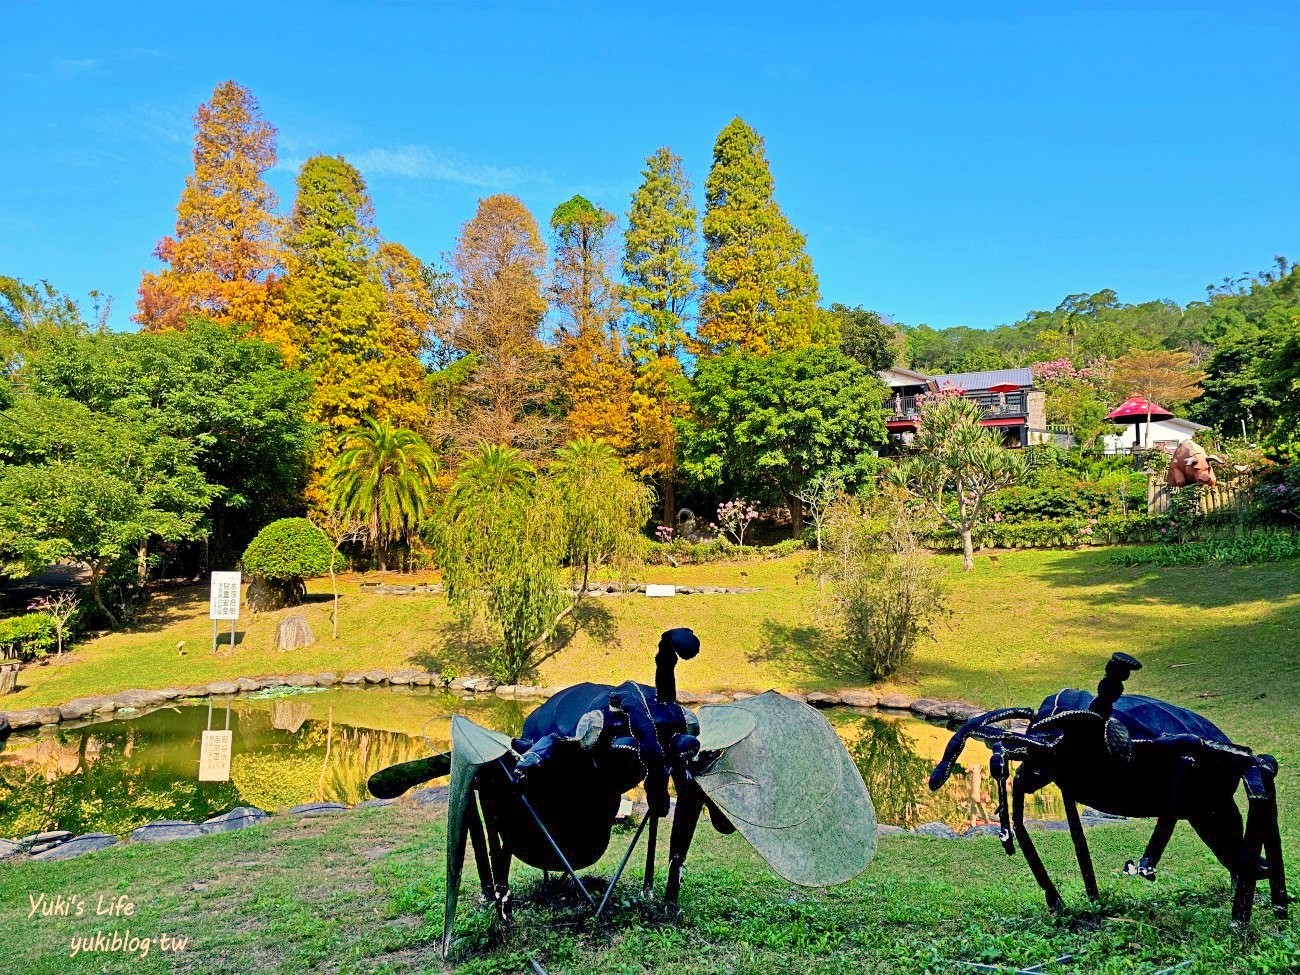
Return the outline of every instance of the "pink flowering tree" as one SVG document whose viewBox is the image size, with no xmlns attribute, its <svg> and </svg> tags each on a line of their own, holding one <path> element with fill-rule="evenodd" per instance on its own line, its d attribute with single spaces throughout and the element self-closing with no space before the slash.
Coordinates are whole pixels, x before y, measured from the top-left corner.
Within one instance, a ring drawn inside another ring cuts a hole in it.
<svg viewBox="0 0 1300 975">
<path fill-rule="evenodd" d="M 1069 426 L 1082 445 L 1089 446 L 1103 428 L 1108 407 L 1108 396 L 1114 368 L 1102 357 L 1084 366 L 1076 366 L 1069 358 L 1063 358 L 1035 363 L 1031 367 L 1035 385 L 1046 392 L 1047 421 L 1051 424 Z"/>
<path fill-rule="evenodd" d="M 736 542 L 738 546 L 743 547 L 745 532 L 752 521 L 757 518 L 759 512 L 754 502 L 742 498 L 725 502 L 717 509 L 717 517 L 718 523 Z"/>
</svg>

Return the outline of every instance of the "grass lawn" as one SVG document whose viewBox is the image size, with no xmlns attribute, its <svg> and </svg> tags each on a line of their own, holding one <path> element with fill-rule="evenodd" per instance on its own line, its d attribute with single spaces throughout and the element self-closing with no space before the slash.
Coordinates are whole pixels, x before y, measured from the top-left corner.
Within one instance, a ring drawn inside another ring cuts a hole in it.
<svg viewBox="0 0 1300 975">
<path fill-rule="evenodd" d="M 1192 973 L 1293 973 L 1300 954 L 1300 921 L 1278 922 L 1262 904 L 1246 939 L 1230 932 L 1227 876 L 1191 839 L 1189 830 L 1177 833 L 1156 884 L 1118 875 L 1118 867 L 1145 843 L 1145 829 L 1124 823 L 1090 832 L 1104 898 L 1100 913 L 1088 911 L 1065 834 L 1043 835 L 1041 848 L 1072 909 L 1063 920 L 1049 916 L 1021 858 L 1008 859 L 993 838 L 947 841 L 908 836 L 885 837 L 869 870 L 848 885 L 819 891 L 791 887 L 779 879 L 739 840 L 701 826 L 684 881 L 681 919 L 671 922 L 635 896 L 639 879 L 629 869 L 606 924 L 593 930 L 553 887 L 550 907 L 539 906 L 540 874 L 515 867 L 516 921 L 504 937 L 495 936 L 467 877 L 456 930 L 464 938 L 453 958 L 463 973 L 524 973 L 534 958 L 550 973 L 731 973 L 755 975 L 834 973 L 938 973 L 962 971 L 957 960 L 1034 964 L 1069 953 L 1077 960 L 1067 973 L 1147 975 L 1189 959 Z M 310 820 L 286 817 L 246 831 L 159 846 L 119 848 L 65 862 L 0 868 L 1 972 L 28 975 L 189 972 L 217 975 L 444 971 L 437 947 L 442 910 L 443 817 L 414 807 L 397 806 Z M 108 952 L 69 957 L 72 937 L 126 930 L 155 940 L 147 957 Z M 32 893 L 82 896 L 86 918 L 27 917 Z M 136 906 L 131 918 L 94 917 L 100 895 L 107 903 L 122 894 Z M 593 874 L 609 875 L 628 836 L 624 831 Z M 157 940 L 160 934 L 188 938 L 184 952 L 160 952 Z"/>
<path fill-rule="evenodd" d="M 485 915 L 463 901 L 464 972 L 523 972 L 533 956 L 551 972 L 957 972 L 956 959 L 1030 964 L 1071 953 L 1075 972 L 1147 974 L 1191 958 L 1194 972 L 1300 972 L 1300 922 L 1276 922 L 1261 903 L 1248 939 L 1229 932 L 1228 877 L 1186 827 L 1179 827 L 1155 885 L 1118 875 L 1123 862 L 1140 854 L 1150 823 L 1099 828 L 1090 835 L 1105 900 L 1100 914 L 1087 913 L 1067 837 L 1053 833 L 1041 838 L 1047 864 L 1077 913 L 1060 922 L 1049 917 L 1022 858 L 1007 859 L 994 840 L 945 841 L 888 836 L 869 871 L 850 885 L 816 893 L 788 886 L 758 862 L 742 841 L 701 830 L 685 884 L 682 921 L 672 924 L 629 901 L 600 932 L 528 901 L 537 873 L 519 870 L 517 924 L 502 942 L 491 941 Z M 442 820 L 422 810 L 394 807 L 314 821 L 293 820 L 173 846 L 122 848 L 64 863 L 0 867 L 0 972 L 439 971 L 434 936 L 441 926 Z M 1110 652 L 1123 648 L 1146 664 L 1128 688 L 1187 704 L 1206 714 L 1238 741 L 1279 757 L 1283 836 L 1296 896 L 1300 853 L 1300 562 L 1244 567 L 1126 569 L 1105 564 L 1101 552 L 1016 552 L 979 560 L 970 575 L 948 556 L 954 616 L 893 686 L 914 694 L 967 698 L 983 705 L 1032 704 L 1060 686 L 1093 687 Z M 204 592 L 166 594 L 145 626 L 78 647 L 78 662 L 28 670 L 34 685 L 4 703 L 14 708 L 126 687 L 193 683 L 223 676 L 457 661 L 441 598 L 364 596 L 349 579 L 342 640 L 330 643 L 324 603 L 306 607 L 321 643 L 283 656 L 269 649 L 274 617 L 257 618 L 229 656 L 211 656 Z M 809 659 L 817 641 L 815 587 L 796 578 L 797 558 L 778 562 L 647 571 L 648 580 L 755 585 L 766 591 L 748 596 L 610 599 L 592 635 L 583 634 L 541 674 L 543 683 L 651 676 L 650 654 L 659 631 L 669 625 L 695 626 L 706 649 L 678 671 L 685 689 L 825 686 L 833 681 Z M 97 924 L 27 917 L 27 892 L 127 894 L 138 906 L 138 931 L 190 936 L 185 955 L 66 958 L 68 938 Z M 595 872 L 611 872 L 613 852 Z"/>
</svg>

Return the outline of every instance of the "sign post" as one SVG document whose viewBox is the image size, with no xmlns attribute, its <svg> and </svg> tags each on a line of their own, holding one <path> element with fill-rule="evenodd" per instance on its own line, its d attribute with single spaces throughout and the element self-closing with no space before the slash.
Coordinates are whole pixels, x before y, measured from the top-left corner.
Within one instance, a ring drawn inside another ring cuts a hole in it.
<svg viewBox="0 0 1300 975">
<path fill-rule="evenodd" d="M 231 620 L 231 634 L 230 645 L 234 647 L 235 637 L 235 624 L 239 617 L 239 609 L 241 589 L 241 573 L 237 571 L 213 571 L 211 575 L 210 606 L 210 617 L 213 622 L 213 639 L 212 650 L 216 653 L 218 620 Z"/>
</svg>

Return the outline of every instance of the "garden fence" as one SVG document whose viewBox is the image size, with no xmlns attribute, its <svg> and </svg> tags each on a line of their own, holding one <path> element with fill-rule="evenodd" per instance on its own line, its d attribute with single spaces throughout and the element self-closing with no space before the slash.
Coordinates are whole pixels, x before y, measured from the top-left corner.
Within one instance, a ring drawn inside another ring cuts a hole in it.
<svg viewBox="0 0 1300 975">
<path fill-rule="evenodd" d="M 1215 513 L 1239 510 L 1248 504 L 1248 491 L 1230 483 L 1218 483 L 1214 487 L 1202 486 L 1199 494 L 1202 513 L 1207 515 Z M 1165 514 L 1169 509 L 1173 488 L 1152 477 L 1148 482 L 1148 514 Z"/>
</svg>

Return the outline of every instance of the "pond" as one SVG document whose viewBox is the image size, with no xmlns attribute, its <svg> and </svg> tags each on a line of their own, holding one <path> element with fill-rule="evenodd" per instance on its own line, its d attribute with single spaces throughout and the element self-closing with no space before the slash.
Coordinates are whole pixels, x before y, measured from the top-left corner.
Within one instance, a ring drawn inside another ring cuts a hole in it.
<svg viewBox="0 0 1300 975">
<path fill-rule="evenodd" d="M 462 696 L 434 689 L 379 687 L 337 689 L 274 689 L 219 702 L 186 702 L 90 723 L 80 722 L 15 733 L 0 745 L 0 837 L 18 837 L 46 829 L 123 834 L 147 822 L 163 819 L 200 821 L 243 804 L 276 811 L 312 800 L 354 804 L 368 798 L 365 781 L 378 768 L 449 749 L 451 715 L 462 714 L 487 727 L 518 735 L 525 715 L 539 702 Z M 952 732 L 915 718 L 838 708 L 826 711 L 868 784 L 881 822 L 907 826 L 939 820 L 959 829 L 993 819 L 996 803 L 987 774 L 988 751 L 972 740 L 952 781 L 936 795 L 927 789 L 925 780 Z M 234 732 L 229 782 L 198 782 L 201 732 L 228 727 Z M 1059 800 L 1051 794 L 1031 797 L 1030 818 L 1060 818 Z"/>
</svg>

